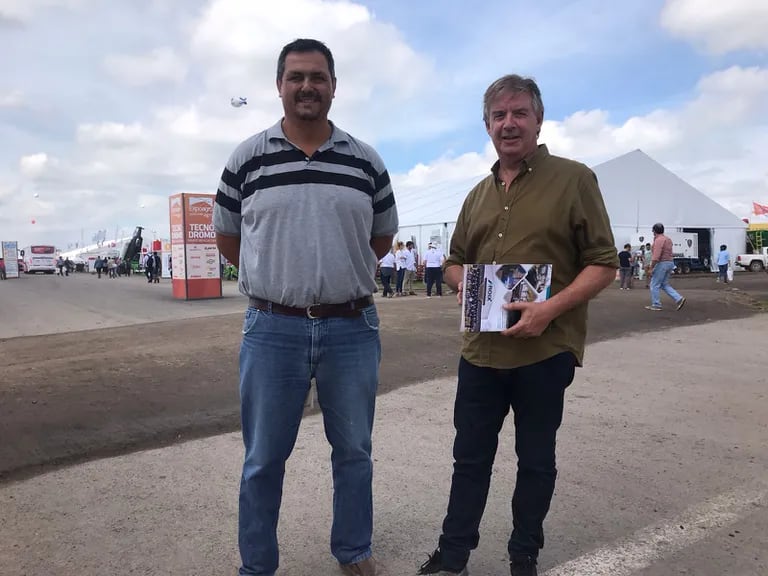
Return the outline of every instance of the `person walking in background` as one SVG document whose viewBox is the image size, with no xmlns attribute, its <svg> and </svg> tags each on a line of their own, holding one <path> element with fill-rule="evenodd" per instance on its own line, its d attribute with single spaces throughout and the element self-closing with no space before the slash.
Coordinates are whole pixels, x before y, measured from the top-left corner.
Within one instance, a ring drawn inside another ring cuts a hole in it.
<svg viewBox="0 0 768 576">
<path fill-rule="evenodd" d="M 633 258 L 632 265 L 632 278 L 640 280 L 642 277 L 641 271 L 644 265 L 643 250 L 642 244 L 636 250 L 632 251 Z"/>
<path fill-rule="evenodd" d="M 393 291 L 391 285 L 392 278 L 395 274 L 395 264 L 396 266 L 395 256 L 391 250 L 384 255 L 379 262 L 380 272 L 380 276 L 383 288 L 382 297 L 387 297 L 391 298 L 393 295 Z"/>
<path fill-rule="evenodd" d="M 432 243 L 428 243 L 428 249 L 424 255 L 425 277 L 427 297 L 431 298 L 433 284 L 436 288 L 436 292 L 437 296 L 442 296 L 442 266 L 445 260 L 444 252 Z"/>
<path fill-rule="evenodd" d="M 153 252 L 147 256 L 145 267 L 148 283 L 160 283 L 158 278 L 159 272 L 160 260 L 157 252 Z"/>
<path fill-rule="evenodd" d="M 405 259 L 405 269 L 403 285 L 402 289 L 404 294 L 412 295 L 416 295 L 413 285 L 415 279 L 417 266 L 416 255 L 414 249 L 414 243 L 411 241 L 406 242 Z"/>
<path fill-rule="evenodd" d="M 153 283 L 160 283 L 160 279 L 162 272 L 162 260 L 160 256 L 159 256 L 157 252 L 153 252 L 154 261 L 153 274 Z"/>
<path fill-rule="evenodd" d="M 728 270 L 730 263 L 730 255 L 725 244 L 720 246 L 720 250 L 717 256 L 718 273 L 718 282 L 728 283 Z"/>
<path fill-rule="evenodd" d="M 665 226 L 661 223 L 655 223 L 652 228 L 654 236 L 652 251 L 650 289 L 651 305 L 644 307 L 648 310 L 655 311 L 663 310 L 660 298 L 660 291 L 664 291 L 675 303 L 676 309 L 679 310 L 685 305 L 686 301 L 669 283 L 669 279 L 675 266 L 673 258 L 673 244 L 671 239 L 664 235 Z"/>
<path fill-rule="evenodd" d="M 395 287 L 396 296 L 403 296 L 403 286 L 406 270 L 406 265 L 407 259 L 405 246 L 402 241 L 398 241 L 396 245 L 397 249 L 395 253 L 396 263 L 396 289 Z"/>
<path fill-rule="evenodd" d="M 620 290 L 628 290 L 632 288 L 632 269 L 634 259 L 631 252 L 631 244 L 625 244 L 624 249 L 620 252 L 618 254 L 620 269 Z"/>
<path fill-rule="evenodd" d="M 646 243 L 644 248 L 643 263 L 645 283 L 645 288 L 650 288 L 651 271 L 652 255 L 652 247 L 651 243 Z"/>
</svg>

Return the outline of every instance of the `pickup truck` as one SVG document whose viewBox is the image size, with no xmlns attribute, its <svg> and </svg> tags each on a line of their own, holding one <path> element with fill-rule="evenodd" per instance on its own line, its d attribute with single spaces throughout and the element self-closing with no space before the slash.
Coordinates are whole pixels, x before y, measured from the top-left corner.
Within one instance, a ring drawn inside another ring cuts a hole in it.
<svg viewBox="0 0 768 576">
<path fill-rule="evenodd" d="M 759 272 L 764 270 L 768 270 L 768 247 L 763 247 L 760 253 L 737 255 L 735 265 L 753 272 Z"/>
<path fill-rule="evenodd" d="M 710 272 L 711 270 L 708 259 L 691 258 L 683 257 L 675 257 L 673 258 L 675 266 L 674 272 L 677 274 L 687 274 L 691 272 Z"/>
</svg>

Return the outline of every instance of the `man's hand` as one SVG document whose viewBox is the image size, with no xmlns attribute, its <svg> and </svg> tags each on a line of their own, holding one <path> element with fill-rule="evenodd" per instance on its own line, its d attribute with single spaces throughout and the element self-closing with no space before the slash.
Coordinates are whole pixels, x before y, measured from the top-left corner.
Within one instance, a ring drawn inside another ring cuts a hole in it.
<svg viewBox="0 0 768 576">
<path fill-rule="evenodd" d="M 463 291 L 463 281 L 462 281 L 458 283 L 457 290 L 457 301 L 460 306 L 462 305 Z"/>
<path fill-rule="evenodd" d="M 517 323 L 510 328 L 501 332 L 502 335 L 515 338 L 530 338 L 540 336 L 554 318 L 550 311 L 550 307 L 545 303 L 514 302 L 503 305 L 503 309 L 520 312 L 521 316 Z"/>
</svg>

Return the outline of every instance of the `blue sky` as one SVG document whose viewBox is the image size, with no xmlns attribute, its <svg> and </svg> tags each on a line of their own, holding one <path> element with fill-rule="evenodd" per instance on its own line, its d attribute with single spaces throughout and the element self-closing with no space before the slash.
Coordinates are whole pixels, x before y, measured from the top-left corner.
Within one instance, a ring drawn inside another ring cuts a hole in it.
<svg viewBox="0 0 768 576">
<path fill-rule="evenodd" d="M 274 84 L 275 59 L 281 46 L 299 35 L 324 39 L 336 56 L 339 85 L 331 116 L 342 127 L 377 147 L 392 173 L 399 198 L 418 187 L 437 182 L 458 185 L 485 172 L 494 159 L 481 120 L 481 93 L 496 77 L 511 72 L 535 76 L 544 94 L 546 122 L 541 139 L 554 152 L 594 164 L 639 147 L 738 215 L 747 217 L 752 200 L 768 203 L 768 61 L 768 4 L 762 0 L 735 0 L 721 5 L 705 0 L 568 0 L 463 2 L 283 0 L 279 2 L 223 0 L 0 0 L 0 42 L 12 57 L 0 60 L 0 236 L 22 242 L 48 241 L 63 245 L 90 238 L 97 229 L 128 230 L 140 223 L 166 237 L 168 195 L 181 191 L 214 192 L 223 162 L 238 141 L 278 120 L 281 111 Z M 247 110 L 228 106 L 233 95 L 249 96 Z"/>
</svg>

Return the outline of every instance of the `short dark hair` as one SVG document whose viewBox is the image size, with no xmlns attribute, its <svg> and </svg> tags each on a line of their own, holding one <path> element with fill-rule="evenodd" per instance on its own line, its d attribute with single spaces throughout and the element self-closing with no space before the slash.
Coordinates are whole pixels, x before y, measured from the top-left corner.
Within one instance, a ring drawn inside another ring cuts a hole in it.
<svg viewBox="0 0 768 576">
<path fill-rule="evenodd" d="M 721 244 L 723 245 L 720 245 L 720 250 L 723 251 L 727 249 L 727 246 L 725 244 Z"/>
<path fill-rule="evenodd" d="M 659 234 L 663 234 L 665 229 L 663 224 L 661 223 L 657 223 L 653 225 L 652 230 L 654 233 Z"/>
<path fill-rule="evenodd" d="M 406 247 L 409 248 L 410 248 L 414 247 L 414 243 L 411 241 L 407 241 L 406 243 Z"/>
<path fill-rule="evenodd" d="M 624 247 L 625 249 L 630 248 L 631 248 L 631 244 L 628 243 L 624 245 Z"/>
<path fill-rule="evenodd" d="M 283 47 L 278 58 L 277 69 L 277 81 L 281 81 L 285 68 L 285 61 L 288 54 L 294 52 L 300 53 L 315 52 L 320 52 L 326 59 L 331 78 L 335 80 L 335 69 L 333 56 L 329 48 L 323 43 L 314 39 L 297 39 Z"/>
</svg>

